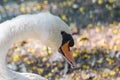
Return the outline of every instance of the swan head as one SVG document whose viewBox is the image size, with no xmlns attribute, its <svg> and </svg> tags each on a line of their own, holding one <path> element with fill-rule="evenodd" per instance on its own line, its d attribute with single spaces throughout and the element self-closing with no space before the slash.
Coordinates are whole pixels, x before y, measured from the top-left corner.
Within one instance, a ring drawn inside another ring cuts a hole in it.
<svg viewBox="0 0 120 80">
<path fill-rule="evenodd" d="M 74 41 L 71 35 L 72 34 L 69 34 L 64 31 L 61 32 L 62 38 L 62 43 L 58 50 L 59 52 L 60 53 L 61 53 L 66 60 L 67 60 L 70 65 L 75 66 L 76 65 L 75 61 L 70 52 L 70 47 L 73 47 L 74 45 Z"/>
<path fill-rule="evenodd" d="M 53 48 L 54 50 L 59 52 L 67 61 L 71 66 L 76 66 L 75 60 L 74 59 L 70 51 L 70 47 L 73 47 L 74 45 L 74 41 L 72 36 L 71 33 L 67 32 L 67 30 L 65 31 L 66 30 L 62 31 L 62 29 L 60 32 L 56 33 L 56 34 L 53 41 L 51 41 L 51 45 L 50 45 L 52 50 Z M 68 28 L 68 30 L 69 30 L 69 29 Z"/>
<path fill-rule="evenodd" d="M 47 14 L 44 16 L 43 14 L 42 18 L 45 20 L 42 20 L 43 22 L 38 23 L 38 25 L 42 23 L 42 28 L 40 27 L 41 28 L 36 30 L 39 30 L 36 32 L 39 32 L 40 39 L 43 44 L 51 48 L 51 50 L 56 51 L 57 51 L 61 54 L 63 55 L 70 65 L 75 66 L 76 64 L 74 59 L 71 53 L 70 52 L 70 47 L 74 46 L 74 42 L 73 38 L 71 34 L 72 34 L 71 31 L 66 23 L 62 21 L 59 17 L 51 15 L 52 14 Z M 44 17 L 46 18 L 43 18 Z"/>
</svg>

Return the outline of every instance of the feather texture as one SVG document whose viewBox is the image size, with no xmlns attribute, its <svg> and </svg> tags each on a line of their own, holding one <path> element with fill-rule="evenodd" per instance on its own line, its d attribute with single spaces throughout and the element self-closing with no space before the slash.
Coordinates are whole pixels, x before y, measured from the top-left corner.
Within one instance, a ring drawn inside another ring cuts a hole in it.
<svg viewBox="0 0 120 80">
<path fill-rule="evenodd" d="M 40 42 L 47 46 L 51 47 L 54 50 L 58 50 L 62 42 L 61 30 L 62 31 L 64 31 L 70 34 L 71 34 L 71 32 L 68 27 L 60 18 L 53 15 L 49 13 L 41 13 L 37 14 L 28 14 L 19 16 L 10 20 L 4 22 L 0 24 L 0 80 L 47 80 L 36 74 L 30 73 L 20 73 L 12 71 L 8 69 L 7 69 L 5 61 L 6 59 L 7 52 L 10 46 L 15 42 L 20 39 L 32 38 L 36 38 L 36 39 L 40 40 Z"/>
</svg>

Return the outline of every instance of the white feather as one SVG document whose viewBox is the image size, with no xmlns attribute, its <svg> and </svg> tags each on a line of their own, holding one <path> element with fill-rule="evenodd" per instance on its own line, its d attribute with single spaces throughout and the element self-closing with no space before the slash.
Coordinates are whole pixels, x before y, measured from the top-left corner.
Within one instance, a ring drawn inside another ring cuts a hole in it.
<svg viewBox="0 0 120 80">
<path fill-rule="evenodd" d="M 71 32 L 68 27 L 60 18 L 53 15 L 49 13 L 38 13 L 40 14 L 36 14 L 30 15 L 31 14 L 23 15 L 19 16 L 11 20 L 6 21 L 0 24 L 0 80 L 47 80 L 36 74 L 28 73 L 20 73 L 8 70 L 6 66 L 6 61 L 5 63 L 7 52 L 9 48 L 16 40 L 30 38 L 34 38 L 38 39 L 45 45 L 50 47 L 54 50 L 58 50 L 62 42 L 61 30 L 71 34 Z"/>
</svg>

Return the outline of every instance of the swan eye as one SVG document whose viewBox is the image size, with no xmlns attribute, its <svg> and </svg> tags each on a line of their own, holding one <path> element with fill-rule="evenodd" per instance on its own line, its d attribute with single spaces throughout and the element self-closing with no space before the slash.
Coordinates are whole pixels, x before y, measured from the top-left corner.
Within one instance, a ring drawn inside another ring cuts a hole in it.
<svg viewBox="0 0 120 80">
<path fill-rule="evenodd" d="M 69 47 L 75 46 L 74 45 L 74 41 L 71 34 L 66 33 L 65 31 L 61 31 L 62 39 L 63 37 L 62 44 L 62 45 L 69 41 Z"/>
</svg>

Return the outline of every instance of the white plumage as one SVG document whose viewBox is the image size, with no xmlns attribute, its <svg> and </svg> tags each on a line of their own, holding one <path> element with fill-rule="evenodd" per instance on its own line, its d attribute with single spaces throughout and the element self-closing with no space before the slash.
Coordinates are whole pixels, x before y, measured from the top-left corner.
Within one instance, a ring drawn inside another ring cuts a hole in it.
<svg viewBox="0 0 120 80">
<path fill-rule="evenodd" d="M 9 48 L 16 40 L 30 38 L 35 38 L 39 40 L 45 45 L 50 47 L 54 50 L 58 50 L 58 49 L 61 45 L 62 44 L 62 40 L 61 31 L 65 31 L 67 33 L 71 34 L 71 32 L 66 24 L 58 17 L 51 15 L 53 14 L 47 13 L 38 13 L 40 14 L 35 14 L 29 15 L 31 14 L 23 15 L 19 16 L 11 20 L 6 21 L 0 24 L 0 80 L 47 80 L 36 74 L 28 73 L 20 73 L 12 71 L 8 69 L 7 70 L 5 59 L 6 61 L 6 58 L 7 52 Z"/>
</svg>

